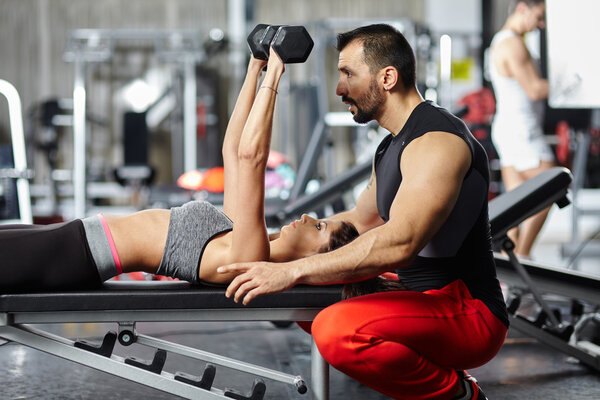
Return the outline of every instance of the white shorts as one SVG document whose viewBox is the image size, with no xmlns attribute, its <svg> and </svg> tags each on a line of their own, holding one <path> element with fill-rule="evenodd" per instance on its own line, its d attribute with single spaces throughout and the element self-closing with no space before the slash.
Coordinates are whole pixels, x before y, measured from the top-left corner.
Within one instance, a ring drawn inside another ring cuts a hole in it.
<svg viewBox="0 0 600 400">
<path fill-rule="evenodd" d="M 538 167 L 542 161 L 554 162 L 554 156 L 550 147 L 544 137 L 542 130 L 539 126 L 534 126 L 529 129 L 523 129 L 523 126 L 519 127 L 514 121 L 500 120 L 496 119 L 493 121 L 491 134 L 493 143 L 498 153 L 502 167 L 511 166 L 520 171 L 531 169 Z"/>
</svg>

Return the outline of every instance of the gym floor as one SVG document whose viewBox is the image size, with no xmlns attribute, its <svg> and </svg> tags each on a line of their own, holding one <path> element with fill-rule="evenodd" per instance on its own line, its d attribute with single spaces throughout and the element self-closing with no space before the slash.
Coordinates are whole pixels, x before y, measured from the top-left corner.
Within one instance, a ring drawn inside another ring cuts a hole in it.
<svg viewBox="0 0 600 400">
<path fill-rule="evenodd" d="M 600 375 L 531 339 L 521 337 L 511 330 L 508 339 L 498 355 L 488 365 L 468 371 L 475 376 L 490 399 L 600 399 Z M 100 399 L 104 398 L 157 400 L 174 398 L 170 395 L 15 344 L 0 345 L 0 399 Z M 219 323 L 158 324 L 154 323 L 138 324 L 139 332 L 261 365 L 310 378 L 310 337 L 295 325 L 285 328 L 277 328 L 269 322 Z M 331 369 L 330 376 L 330 399 L 372 400 L 388 398 Z M 73 337 L 102 338 L 105 332 L 116 327 L 110 324 L 46 325 L 52 332 Z M 249 391 L 254 377 L 218 367 L 214 386 L 220 388 L 229 387 L 244 392 Z M 265 399 L 313 399 L 311 394 L 300 395 L 291 386 L 266 380 L 267 388 Z M 165 370 L 200 374 L 203 368 L 202 362 L 174 356 L 167 359 Z M 149 349 L 132 346 L 126 351 L 118 345 L 115 352 L 145 358 L 152 358 Z"/>
<path fill-rule="evenodd" d="M 523 336 L 511 329 L 505 344 L 497 356 L 485 366 L 468 371 L 477 378 L 489 399 L 534 399 L 555 400 L 600 399 L 600 374 L 532 339 Z M 0 399 L 91 399 L 112 398 L 136 400 L 172 399 L 173 396 L 22 346 L 11 343 L 0 346 Z M 271 322 L 209 323 L 138 323 L 137 328 L 140 333 L 175 342 L 293 374 L 300 374 L 310 383 L 310 337 L 294 324 L 287 328 L 277 328 Z M 565 242 L 564 232 L 568 232 L 569 212 L 554 210 L 541 235 L 533 256 L 539 261 L 555 266 L 564 266 L 566 261 L 560 257 L 560 244 Z M 365 400 L 388 399 L 382 395 L 331 369 L 330 376 L 330 399 Z M 44 326 L 51 332 L 72 338 L 101 339 L 108 330 L 116 329 L 115 324 L 68 324 Z M 251 387 L 254 377 L 218 366 L 214 386 L 222 389 L 227 387 L 246 393 Z M 311 394 L 300 395 L 291 386 L 266 380 L 267 388 L 265 399 L 313 399 Z M 170 372 L 181 371 L 199 375 L 204 367 L 204 363 L 170 354 L 164 369 Z M 126 349 L 117 344 L 115 352 L 120 355 L 130 355 L 148 359 L 152 357 L 152 350 L 134 345 Z M 589 273 L 600 274 L 600 266 L 596 257 L 582 260 L 577 268 Z M 595 200 L 600 205 L 600 192 Z"/>
</svg>

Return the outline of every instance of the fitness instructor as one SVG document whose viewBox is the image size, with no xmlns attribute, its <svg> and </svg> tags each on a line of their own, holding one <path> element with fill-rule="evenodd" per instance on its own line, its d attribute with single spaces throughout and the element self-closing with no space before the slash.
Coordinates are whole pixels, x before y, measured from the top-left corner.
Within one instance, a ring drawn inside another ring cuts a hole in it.
<svg viewBox="0 0 600 400">
<path fill-rule="evenodd" d="M 388 25 L 371 25 L 338 35 L 339 79 L 336 91 L 359 124 L 374 120 L 391 132 L 380 144 L 374 159 L 372 177 L 353 209 L 335 216 L 353 223 L 362 234 L 351 243 L 329 253 L 281 264 L 263 262 L 234 264 L 218 268 L 221 273 L 241 272 L 228 287 L 226 295 L 247 304 L 259 295 L 286 290 L 298 284 L 320 285 L 360 281 L 390 271 L 395 271 L 408 290 L 370 294 L 342 301 L 321 311 L 312 323 L 312 334 L 323 357 L 336 368 L 373 389 L 397 399 L 486 399 L 476 382 L 463 369 L 480 366 L 493 358 L 504 342 L 508 323 L 505 304 L 496 275 L 491 245 L 487 202 L 489 175 L 486 153 L 461 120 L 432 103 L 424 101 L 415 86 L 415 60 L 413 52 L 403 35 Z"/>
<path fill-rule="evenodd" d="M 538 70 L 523 40 L 525 34 L 545 26 L 545 5 L 543 0 L 513 0 L 509 10 L 510 14 L 501 30 L 494 36 L 490 48 L 490 74 L 497 102 L 497 111 L 492 124 L 492 139 L 500 158 L 502 179 L 506 190 L 511 190 L 544 171 L 554 166 L 554 156 L 548 144 L 545 140 L 542 128 L 543 104 L 542 100 L 548 98 L 549 88 L 548 81 L 540 77 Z M 546 219 L 549 207 L 523 222 L 519 228 L 511 231 L 509 235 L 515 244 L 515 254 L 522 256 L 529 256 L 534 242 Z"/>
</svg>

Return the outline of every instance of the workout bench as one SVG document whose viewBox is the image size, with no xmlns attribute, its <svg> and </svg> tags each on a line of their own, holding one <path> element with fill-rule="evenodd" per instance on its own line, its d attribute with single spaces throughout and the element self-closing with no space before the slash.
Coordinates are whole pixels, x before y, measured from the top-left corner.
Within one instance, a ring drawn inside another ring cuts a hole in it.
<svg viewBox="0 0 600 400">
<path fill-rule="evenodd" d="M 295 386 L 300 394 L 309 389 L 303 378 L 147 336 L 136 332 L 136 322 L 258 321 L 311 321 L 321 309 L 338 301 L 341 296 L 341 286 L 320 287 L 300 286 L 286 292 L 262 297 L 244 307 L 225 297 L 223 288 L 195 286 L 179 281 L 122 281 L 118 282 L 106 282 L 101 290 L 45 293 L 9 294 L 0 295 L 0 343 L 4 340 L 22 344 L 141 384 L 189 399 L 238 399 L 261 400 L 265 392 L 265 383 L 258 378 L 248 394 L 214 388 L 212 384 L 216 371 L 215 364 Z M 118 322 L 118 332 L 108 332 L 100 346 L 81 341 L 72 341 L 32 327 L 33 324 L 61 323 L 80 323 L 85 322 Z M 328 399 L 328 367 L 313 343 L 311 349 L 311 388 L 315 399 Z M 171 373 L 162 370 L 168 352 L 208 362 L 200 377 L 181 372 Z M 111 353 L 117 339 L 124 346 L 136 343 L 157 349 L 153 361 L 138 360 L 131 357 L 124 359 Z"/>
<path fill-rule="evenodd" d="M 311 321 L 320 310 L 338 301 L 342 290 L 339 286 L 323 287 L 300 286 L 283 293 L 260 297 L 245 308 L 224 297 L 223 288 L 195 287 L 183 282 L 107 282 L 101 290 L 48 293 L 0 294 L 0 340 L 10 341 L 40 350 L 138 383 L 186 398 L 209 399 L 263 399 L 266 384 L 258 378 L 249 394 L 211 387 L 217 365 L 247 372 L 256 376 L 294 385 L 301 394 L 309 389 L 303 378 L 146 336 L 137 332 L 135 324 L 140 321 L 162 322 L 181 321 Z M 498 197 L 490 203 L 490 218 L 494 242 L 502 244 L 509 254 L 509 259 L 496 255 L 500 279 L 525 287 L 536 294 L 536 299 L 545 304 L 535 281 L 541 277 L 544 285 L 541 290 L 555 290 L 584 298 L 595 304 L 600 304 L 599 279 L 582 274 L 522 265 L 514 256 L 506 232 L 534 213 L 558 201 L 562 206 L 572 177 L 566 169 L 556 168 L 542 174 L 514 190 Z M 514 327 L 524 331 L 598 369 L 598 357 L 580 344 L 567 342 L 569 330 L 560 324 L 538 327 L 512 312 L 511 321 Z M 69 340 L 32 327 L 37 323 L 118 322 L 119 331 L 107 333 L 101 345 Z M 328 365 L 320 356 L 314 342 L 311 349 L 311 389 L 315 399 L 325 400 L 329 398 Z M 168 352 L 179 354 L 207 362 L 201 377 L 179 372 L 172 373 L 162 370 Z M 124 359 L 111 353 L 117 340 L 125 345 L 135 342 L 157 349 L 153 360 L 145 361 L 129 357 Z"/>
<path fill-rule="evenodd" d="M 594 312 L 583 315 L 583 301 L 595 307 L 600 306 L 600 277 L 576 271 L 552 267 L 517 259 L 513 251 L 514 243 L 507 237 L 507 232 L 531 216 L 555 203 L 561 208 L 571 203 L 567 198 L 568 188 L 572 180 L 572 174 L 564 168 L 556 167 L 544 172 L 511 191 L 496 198 L 489 203 L 489 210 L 492 238 L 494 246 L 504 251 L 505 255 L 496 254 L 495 259 L 499 280 L 509 286 L 510 295 L 507 302 L 511 327 L 520 331 L 557 350 L 576 358 L 587 366 L 600 372 L 600 347 L 584 339 L 580 339 L 579 334 L 586 323 L 593 319 L 600 320 L 600 315 Z M 558 309 L 552 309 L 543 294 L 557 295 L 572 300 L 571 312 L 573 317 L 569 324 L 562 320 Z M 537 316 L 529 318 L 518 312 L 520 306 L 521 298 L 524 294 L 531 294 L 539 308 Z"/>
</svg>

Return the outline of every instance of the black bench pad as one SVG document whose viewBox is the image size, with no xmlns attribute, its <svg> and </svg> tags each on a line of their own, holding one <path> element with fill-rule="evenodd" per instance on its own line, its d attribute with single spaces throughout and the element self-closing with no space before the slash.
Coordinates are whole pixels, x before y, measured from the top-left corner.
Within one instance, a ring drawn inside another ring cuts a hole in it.
<svg viewBox="0 0 600 400">
<path fill-rule="evenodd" d="M 569 170 L 559 167 L 555 167 L 543 172 L 535 177 L 525 182 L 510 192 L 506 192 L 489 202 L 489 214 L 492 236 L 494 240 L 501 238 L 508 230 L 517 225 L 530 216 L 540 211 L 550 205 L 554 202 L 566 196 L 568 187 L 572 180 L 572 176 Z"/>
<path fill-rule="evenodd" d="M 341 286 L 298 286 L 286 292 L 261 296 L 245 306 L 225 297 L 225 288 L 202 286 L 194 286 L 186 282 L 174 281 L 138 281 L 136 282 L 106 282 L 103 287 L 97 290 L 73 291 L 52 293 L 0 294 L 0 312 L 88 311 L 105 310 L 174 310 L 197 309 L 252 308 L 323 308 L 341 300 Z"/>
</svg>

